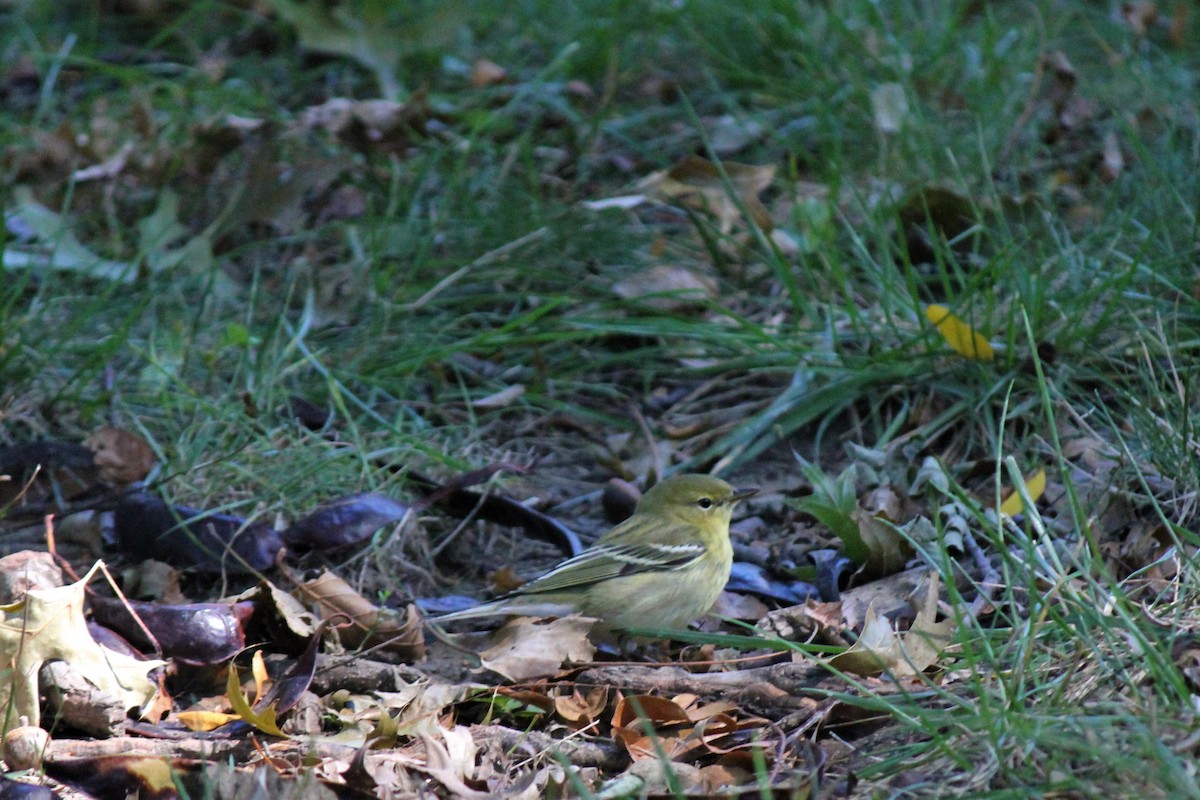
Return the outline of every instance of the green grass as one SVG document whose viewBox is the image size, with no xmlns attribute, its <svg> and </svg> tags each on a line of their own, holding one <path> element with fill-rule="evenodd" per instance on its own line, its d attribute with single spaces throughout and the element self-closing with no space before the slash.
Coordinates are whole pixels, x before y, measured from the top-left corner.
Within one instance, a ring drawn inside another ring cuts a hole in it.
<svg viewBox="0 0 1200 800">
<path fill-rule="evenodd" d="M 1106 5 L 1077 2 L 1024 4 L 726 3 L 537 3 L 471 3 L 456 34 L 435 49 L 399 36 L 398 85 L 429 103 L 426 132 L 362 147 L 299 124 L 305 109 L 334 96 L 378 97 L 378 75 L 351 60 L 304 51 L 295 32 L 254 4 L 203 2 L 125 16 L 100 3 L 12 4 L 0 11 L 0 51 L 8 64 L 25 58 L 31 78 L 10 73 L 0 135 L 8 210 L 24 185 L 93 253 L 141 271 L 131 284 L 88 278 L 78 269 L 6 268 L 0 291 L 0 445 L 46 435 L 75 441 L 108 421 L 142 432 L 162 459 L 164 492 L 175 502 L 270 517 L 301 515 L 322 500 L 364 490 L 401 491 L 406 468 L 448 474 L 502 460 L 533 462 L 557 481 L 591 485 L 622 457 L 606 435 L 643 436 L 632 407 L 663 440 L 663 426 L 704 420 L 707 430 L 675 442 L 673 461 L 738 476 L 766 459 L 804 483 L 789 447 L 833 475 L 852 460 L 847 441 L 885 454 L 874 476 L 907 486 L 925 455 L 939 456 L 951 477 L 984 502 L 1011 479 L 994 466 L 1012 456 L 1025 473 L 1044 466 L 1059 494 L 1042 502 L 1046 532 L 1005 530 L 979 510 L 972 529 L 1002 566 L 1003 585 L 986 620 L 963 619 L 945 673 L 901 694 L 849 693 L 910 731 L 894 749 L 854 755 L 853 769 L 876 796 L 1195 796 L 1194 687 L 1174 659 L 1196 628 L 1196 368 L 1200 312 L 1194 266 L 1200 143 L 1194 92 L 1200 61 L 1158 25 L 1140 38 Z M 726 234 L 706 212 L 650 205 L 630 211 L 587 211 L 578 201 L 636 193 L 638 181 L 692 153 L 780 168 L 764 201 L 800 248 L 785 253 L 743 220 Z M 918 261 L 896 230 L 900 201 L 934 187 L 954 193 L 973 226 Z M 719 291 L 697 309 L 675 313 L 613 294 L 612 284 L 662 262 L 690 267 L 714 278 Z M 945 304 L 1003 348 L 991 364 L 954 357 L 923 316 L 929 302 Z M 1121 557 L 1158 526 L 1178 543 L 1179 570 L 1160 595 L 1132 583 L 1146 556 Z M 898 134 L 877 131 L 871 97 L 881 84 L 899 84 L 910 108 Z M 297 394 L 333 411 L 337 440 L 301 428 L 280 411 Z M 1086 465 L 1060 436 L 1068 422 L 1114 447 L 1113 468 Z M 726 114 L 763 132 L 737 153 L 714 153 L 711 120 Z M 1076 71 L 1072 128 L 1055 122 L 1061 81 L 1045 57 L 1061 50 Z M 72 183 L 70 176 L 129 146 L 131 159 L 115 178 Z M 483 56 L 509 69 L 509 84 L 472 88 L 465 74 Z M 166 246 L 144 232 L 171 195 L 178 201 Z M 518 382 L 526 391 L 511 407 L 488 412 L 472 403 Z M 1110 181 L 1100 175 L 1105 136 L 1116 137 L 1125 163 Z M 165 253 L 191 242 L 188 258 L 156 271 Z M 8 234 L 9 251 L 36 249 L 15 226 Z M 264 123 L 240 132 L 223 122 L 230 114 Z M 786 203 L 809 183 L 828 192 Z M 362 212 L 338 214 L 333 190 Z M 1037 561 L 1053 541 L 1063 564 Z M 572 420 L 574 434 L 545 424 L 551 418 Z"/>
</svg>

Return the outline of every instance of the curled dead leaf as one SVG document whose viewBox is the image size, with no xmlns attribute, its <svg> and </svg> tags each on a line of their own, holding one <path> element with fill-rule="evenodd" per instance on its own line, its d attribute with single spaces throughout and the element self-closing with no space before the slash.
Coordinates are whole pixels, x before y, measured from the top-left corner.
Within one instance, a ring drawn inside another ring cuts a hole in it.
<svg viewBox="0 0 1200 800">
<path fill-rule="evenodd" d="M 401 611 L 376 606 L 342 579 L 331 572 L 325 570 L 316 578 L 298 585 L 297 591 L 307 604 L 315 604 L 322 619 L 329 620 L 342 614 L 352 622 L 339 630 L 342 642 L 349 647 L 380 646 L 406 660 L 419 660 L 424 654 L 423 625 L 415 606 L 410 605 Z"/>
</svg>

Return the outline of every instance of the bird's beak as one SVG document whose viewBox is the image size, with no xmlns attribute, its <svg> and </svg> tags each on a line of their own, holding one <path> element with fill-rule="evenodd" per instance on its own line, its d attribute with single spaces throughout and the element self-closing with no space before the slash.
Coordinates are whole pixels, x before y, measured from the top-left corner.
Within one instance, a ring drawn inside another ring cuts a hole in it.
<svg viewBox="0 0 1200 800">
<path fill-rule="evenodd" d="M 755 495 L 759 492 L 759 488 L 741 488 L 735 490 L 728 500 L 728 504 L 733 504 L 747 498 Z"/>
</svg>

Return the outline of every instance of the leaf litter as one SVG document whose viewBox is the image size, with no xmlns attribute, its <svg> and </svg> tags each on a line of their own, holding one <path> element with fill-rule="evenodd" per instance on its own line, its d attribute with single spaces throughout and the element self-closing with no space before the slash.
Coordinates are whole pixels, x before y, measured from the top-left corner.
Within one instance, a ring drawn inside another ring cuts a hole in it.
<svg viewBox="0 0 1200 800">
<path fill-rule="evenodd" d="M 338 721 L 307 730 L 320 777 L 331 785 L 404 792 L 429 785 L 450 796 L 535 796 L 572 785 L 551 747 L 612 797 L 624 790 L 711 793 L 750 783 L 764 764 L 772 776 L 802 760 L 797 750 L 769 745 L 799 729 L 821 738 L 833 713 L 801 696 L 829 675 L 797 669 L 814 664 L 865 677 L 882 693 L 916 676 L 952 680 L 954 627 L 928 554 L 935 543 L 958 558 L 957 592 L 978 591 L 996 556 L 971 544 L 988 526 L 1015 531 L 1030 520 L 1066 519 L 1062 483 L 1031 459 L 1014 487 L 979 474 L 934 423 L 949 401 L 933 396 L 879 458 L 848 450 L 802 468 L 775 447 L 753 465 L 770 489 L 759 508 L 772 532 L 741 536 L 738 573 L 721 608 L 759 624 L 739 649 L 669 650 L 666 662 L 627 665 L 589 643 L 585 620 L 521 622 L 504 627 L 470 658 L 425 641 L 415 606 L 377 587 L 364 591 L 327 567 L 330 552 L 360 548 L 372 537 L 394 535 L 438 512 L 513 527 L 567 555 L 581 549 L 580 536 L 555 516 L 511 496 L 471 489 L 495 472 L 436 480 L 405 474 L 412 497 L 363 494 L 344 497 L 288 525 L 172 503 L 144 482 L 154 473 L 153 449 L 118 428 L 104 428 L 80 445 L 52 442 L 4 449 L 6 509 L 116 512 L 115 540 L 129 564 L 157 555 L 196 586 L 243 577 L 258 583 L 237 601 L 154 608 L 110 598 L 88 604 L 96 621 L 121 608 L 147 628 L 164 659 L 137 662 L 118 690 L 99 665 L 130 664 L 92 649 L 82 624 L 84 582 L 68 585 L 70 602 L 49 604 L 74 622 L 59 632 L 38 609 L 46 589 L 25 588 L 14 599 L 7 655 L 22 665 L 16 710 L 30 712 L 31 667 L 59 658 L 83 664 L 86 680 L 140 708 L 157 691 L 145 674 L 165 665 L 167 685 L 189 685 L 202 662 L 165 644 L 211 607 L 231 635 L 204 648 L 227 679 L 203 684 L 235 712 L 195 711 L 202 730 L 218 719 L 249 724 L 270 743 L 239 763 L 290 764 L 302 741 L 287 728 L 292 707 L 317 683 L 316 665 L 344 669 L 344 687 L 321 695 L 318 706 Z M 251 153 L 256 137 L 273 135 L 261 121 L 229 118 L 194 132 L 183 173 L 211 175 L 206 191 L 220 196 L 234 180 L 253 175 L 257 194 L 194 218 L 182 213 L 196 196 L 184 186 L 164 189 L 136 219 L 137 239 L 107 250 L 86 244 L 73 219 L 51 211 L 54 182 L 71 175 L 86 191 L 115 179 L 152 178 L 164 168 L 163 155 L 118 139 L 94 139 L 85 153 L 72 131 L 45 134 L 49 175 L 24 174 L 42 194 L 23 187 L 12 225 L 25 235 L 4 248 L 5 269 L 60 269 L 119 284 L 178 270 L 202 273 L 238 242 L 238 227 L 263 222 L 281 231 L 301 229 L 323 203 L 355 218 L 364 208 L 345 192 L 332 201 L 342 169 L 317 170 L 318 157 L 301 144 L 299 161 L 315 166 L 301 184 L 283 182 L 270 148 Z M 653 264 L 607 286 L 613 295 L 652 313 L 709 315 L 718 300 L 743 313 L 757 311 L 730 294 L 753 227 L 772 235 L 785 222 L 803 233 L 778 249 L 790 258 L 827 235 L 833 211 L 854 215 L 823 186 L 798 183 L 792 197 L 776 197 L 778 165 L 719 162 L 689 155 L 639 181 L 633 195 L 582 202 L 587 210 L 641 214 L 653 202 L 690 216 L 702 241 L 706 226 L 739 242 L 710 249 L 713 263 Z M 410 31 L 356 33 L 352 10 L 335 19 L 311 3 L 272 3 L 299 31 L 301 47 L 352 58 L 370 69 L 388 100 L 332 98 L 297 115 L 292 137 L 321 134 L 361 154 L 399 158 L 444 125 L 421 92 L 407 93 L 398 55 L 430 46 L 421 32 L 443 22 L 415 20 Z M 640 479 L 724 441 L 778 398 L 778 384 L 747 380 L 734 397 L 690 374 L 647 403 L 649 443 L 630 436 L 609 461 L 624 478 Z M 1087 181 L 1117 181 L 1128 166 L 1121 138 L 1087 96 L 1067 56 L 1052 52 L 1043 60 L 1023 123 L 1072 167 L 1057 175 L 1055 191 L 1085 219 Z M 1108 562 L 1152 596 L 1172 591 L 1182 552 L 1168 525 L 1136 519 L 1129 494 L 1113 488 L 1126 456 L 1084 424 L 1059 422 L 1071 467 L 1094 499 L 1107 501 L 1099 524 L 1128 534 L 1104 541 Z M 917 257 L 971 240 L 979 204 L 955 191 L 925 186 L 897 203 L 899 234 Z M 938 369 L 988 365 L 1002 355 L 980 329 L 1004 338 L 994 323 L 945 301 L 886 322 L 931 348 L 927 321 L 941 337 Z M 164 765 L 182 774 L 196 771 L 181 744 L 175 754 L 154 759 L 60 761 L 60 776 L 122 771 L 133 785 L 166 787 Z M 233 657 L 245 641 L 273 628 L 289 634 L 270 639 L 277 679 L 291 681 L 288 702 L 259 707 L 267 668 L 257 659 L 255 696 L 245 695 Z M 913 122 L 906 87 L 888 82 L 871 90 L 871 110 L 878 133 L 894 138 Z M 510 382 L 469 402 L 474 412 L 525 412 L 531 382 Z M 718 153 L 739 151 L 762 135 L 760 127 L 723 120 L 710 127 Z M 480 58 L 468 78 L 480 90 L 514 82 L 508 71 Z M 699 370 L 723 362 L 699 343 L 679 364 Z M 1196 649 L 1183 637 L 1175 657 L 1194 682 Z M 595 659 L 610 665 L 604 686 L 580 682 Z M 1153 16 L 1126 10 L 1127 23 L 1142 37 L 1154 25 Z M 535 571 L 513 557 L 496 561 L 517 580 Z M 581 731 L 606 740 L 595 750 L 567 748 Z M 529 734 L 521 750 L 491 746 L 512 732 Z M 124 732 L 165 736 L 166 727 L 142 721 Z M 78 659 L 56 640 L 65 639 L 91 654 Z M 303 578 L 294 570 L 315 565 L 326 571 Z M 250 619 L 233 611 L 243 602 L 254 606 Z M 225 139 L 215 155 L 200 145 Z M 765 329 L 779 323 L 769 316 L 755 316 Z M 63 509 L 64 497 L 89 507 Z M 808 431 L 800 422 L 779 437 Z M 802 652 L 782 642 L 818 646 Z"/>
</svg>

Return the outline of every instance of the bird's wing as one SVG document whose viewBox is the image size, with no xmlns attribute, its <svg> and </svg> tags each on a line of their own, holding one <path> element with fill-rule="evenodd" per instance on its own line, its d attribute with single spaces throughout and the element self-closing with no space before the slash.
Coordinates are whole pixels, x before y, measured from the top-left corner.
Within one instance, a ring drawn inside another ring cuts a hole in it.
<svg viewBox="0 0 1200 800">
<path fill-rule="evenodd" d="M 563 563 L 544 575 L 520 587 L 512 596 L 523 596 L 583 588 L 604 580 L 647 571 L 663 571 L 683 568 L 705 554 L 705 546 L 699 542 L 685 544 L 631 543 L 614 542 L 597 544 Z"/>
</svg>

